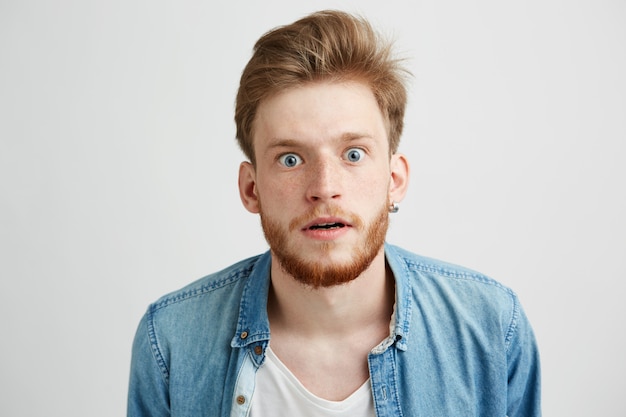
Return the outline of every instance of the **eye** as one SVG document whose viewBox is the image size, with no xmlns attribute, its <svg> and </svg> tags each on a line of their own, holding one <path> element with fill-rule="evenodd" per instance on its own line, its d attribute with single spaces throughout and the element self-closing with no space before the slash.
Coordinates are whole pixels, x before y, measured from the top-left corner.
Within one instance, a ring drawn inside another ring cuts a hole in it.
<svg viewBox="0 0 626 417">
<path fill-rule="evenodd" d="M 296 166 L 302 163 L 302 159 L 297 155 L 292 153 L 288 153 L 288 154 L 281 155 L 279 158 L 279 162 L 286 167 L 291 168 Z"/>
<path fill-rule="evenodd" d="M 364 155 L 364 151 L 362 149 L 358 148 L 351 148 L 346 151 L 345 156 L 345 157 L 349 162 L 353 162 L 354 163 L 358 162 L 362 159 Z"/>
</svg>

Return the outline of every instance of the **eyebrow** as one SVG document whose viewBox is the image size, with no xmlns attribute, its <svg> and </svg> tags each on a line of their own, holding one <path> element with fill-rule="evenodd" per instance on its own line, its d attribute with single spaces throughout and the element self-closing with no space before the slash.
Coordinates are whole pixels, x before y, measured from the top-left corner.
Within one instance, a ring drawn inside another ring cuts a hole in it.
<svg viewBox="0 0 626 417">
<path fill-rule="evenodd" d="M 267 148 L 267 151 L 277 148 L 292 147 L 300 147 L 306 145 L 307 141 L 286 138 L 284 139 L 276 138 L 271 140 L 271 141 Z M 359 140 L 373 140 L 373 138 L 370 134 L 353 132 L 347 132 L 338 137 L 338 141 L 346 143 Z"/>
<path fill-rule="evenodd" d="M 278 139 L 273 139 L 270 143 L 267 148 L 268 150 L 276 148 L 285 147 L 296 147 L 303 142 L 292 139 L 280 139 L 276 138 Z"/>
</svg>

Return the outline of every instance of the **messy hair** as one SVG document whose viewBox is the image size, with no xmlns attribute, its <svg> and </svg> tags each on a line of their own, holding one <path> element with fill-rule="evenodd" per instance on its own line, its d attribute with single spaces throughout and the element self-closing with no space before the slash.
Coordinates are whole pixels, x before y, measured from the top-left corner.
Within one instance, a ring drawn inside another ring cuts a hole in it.
<svg viewBox="0 0 626 417">
<path fill-rule="evenodd" d="M 403 127 L 403 121 L 407 97 L 405 82 L 407 72 L 392 55 L 392 44 L 382 39 L 365 19 L 344 12 L 328 10 L 314 13 L 291 24 L 273 29 L 262 36 L 254 46 L 253 55 L 243 71 L 236 99 L 235 120 L 239 145 L 246 156 L 254 165 L 255 161 L 253 141 L 254 122 L 258 107 L 262 101 L 283 90 L 308 83 L 319 81 L 341 82 L 346 81 L 362 82 L 370 87 L 387 124 L 390 154 L 397 151 Z"/>
</svg>

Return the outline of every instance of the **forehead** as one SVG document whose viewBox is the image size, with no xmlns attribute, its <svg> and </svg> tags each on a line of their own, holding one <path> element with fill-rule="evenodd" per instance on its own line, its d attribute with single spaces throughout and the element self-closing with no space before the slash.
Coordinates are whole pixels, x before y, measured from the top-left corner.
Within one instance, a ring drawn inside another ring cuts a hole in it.
<svg viewBox="0 0 626 417">
<path fill-rule="evenodd" d="M 315 82 L 284 90 L 266 99 L 260 103 L 254 123 L 254 149 L 261 150 L 270 145 L 275 141 L 291 141 L 314 145 L 329 141 L 362 136 L 387 143 L 387 132 L 385 120 L 372 91 L 366 84 L 354 81 L 348 82 Z"/>
</svg>

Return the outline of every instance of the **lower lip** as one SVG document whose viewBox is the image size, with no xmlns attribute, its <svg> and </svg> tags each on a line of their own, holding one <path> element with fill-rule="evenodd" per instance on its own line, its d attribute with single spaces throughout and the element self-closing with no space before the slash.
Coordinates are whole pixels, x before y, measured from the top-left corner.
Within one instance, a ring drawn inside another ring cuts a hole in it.
<svg viewBox="0 0 626 417">
<path fill-rule="evenodd" d="M 345 235 L 351 228 L 347 226 L 342 227 L 330 229 L 306 229 L 302 231 L 307 237 L 312 239 L 326 241 L 330 241 L 335 240 Z"/>
</svg>

